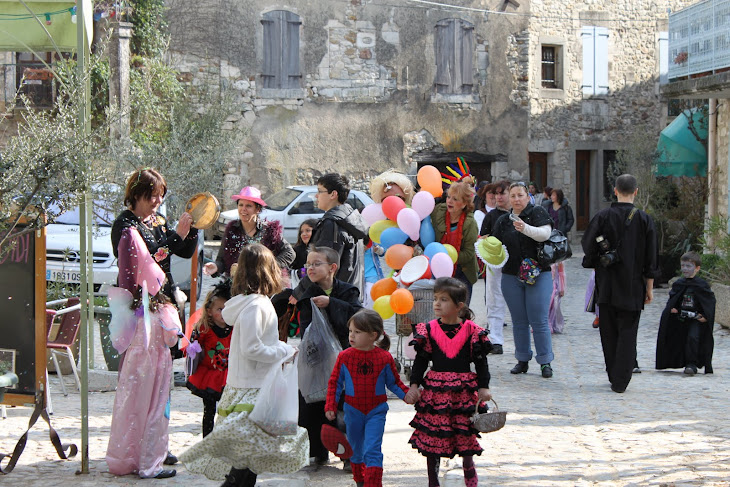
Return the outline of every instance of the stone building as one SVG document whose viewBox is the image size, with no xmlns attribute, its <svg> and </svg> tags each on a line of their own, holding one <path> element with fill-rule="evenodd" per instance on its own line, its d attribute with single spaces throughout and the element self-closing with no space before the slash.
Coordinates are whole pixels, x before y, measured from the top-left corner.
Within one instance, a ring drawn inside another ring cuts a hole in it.
<svg viewBox="0 0 730 487">
<path fill-rule="evenodd" d="M 334 170 L 350 175 L 357 184 L 364 185 L 369 177 L 391 167 L 415 174 L 418 163 L 445 164 L 464 154 L 474 173 L 483 178 L 529 179 L 563 189 L 576 211 L 579 230 L 593 214 L 608 203 L 604 170 L 633 132 L 642 131 L 654 136 L 666 125 L 666 104 L 660 95 L 658 75 L 666 58 L 666 22 L 668 11 L 691 3 L 683 0 L 593 0 L 589 2 L 523 1 L 487 2 L 483 0 L 452 2 L 395 1 L 384 4 L 368 0 L 291 1 L 284 4 L 269 0 L 221 2 L 169 0 L 172 61 L 194 90 L 233 90 L 242 109 L 229 123 L 250 128 L 245 148 L 234 159 L 225 184 L 232 190 L 250 182 L 270 191 L 289 184 L 313 182 L 321 173 Z"/>
</svg>

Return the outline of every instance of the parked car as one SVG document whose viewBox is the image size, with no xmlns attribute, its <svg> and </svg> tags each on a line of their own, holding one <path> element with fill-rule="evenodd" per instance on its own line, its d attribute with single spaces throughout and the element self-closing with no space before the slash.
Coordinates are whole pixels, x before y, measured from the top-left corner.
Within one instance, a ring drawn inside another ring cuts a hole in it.
<svg viewBox="0 0 730 487">
<path fill-rule="evenodd" d="M 284 189 L 264 198 L 268 206 L 262 210 L 260 216 L 271 221 L 276 220 L 281 222 L 284 229 L 284 238 L 292 244 L 297 242 L 299 224 L 308 219 L 319 219 L 325 213 L 315 206 L 315 197 L 317 190 L 317 186 L 290 186 Z M 364 192 L 352 189 L 346 202 L 355 209 L 359 211 L 374 201 Z M 239 219 L 237 209 L 233 209 L 221 213 L 215 227 L 215 235 L 222 238 L 226 226 L 230 221 Z"/>
<path fill-rule="evenodd" d="M 80 283 L 81 278 L 80 265 L 81 258 L 80 243 L 79 208 L 77 207 L 60 215 L 53 224 L 47 225 L 46 250 L 46 281 L 57 281 L 69 283 Z M 93 268 L 94 274 L 94 290 L 98 291 L 104 287 L 116 284 L 118 272 L 117 260 L 114 256 L 111 241 L 111 226 L 116 216 L 104 211 L 101 205 L 94 204 L 94 227 L 92 233 Z M 171 259 L 171 272 L 175 282 L 189 296 L 191 276 L 191 259 L 186 259 L 173 255 Z M 202 286 L 202 270 L 204 255 L 204 240 L 203 231 L 198 231 L 198 297 Z M 164 205 L 159 211 L 164 214 L 165 210 Z"/>
</svg>

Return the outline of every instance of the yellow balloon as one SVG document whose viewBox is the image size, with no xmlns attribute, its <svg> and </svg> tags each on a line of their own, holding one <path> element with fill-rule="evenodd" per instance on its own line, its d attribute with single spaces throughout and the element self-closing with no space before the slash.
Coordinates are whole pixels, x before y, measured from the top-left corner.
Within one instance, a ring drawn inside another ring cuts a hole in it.
<svg viewBox="0 0 730 487">
<path fill-rule="evenodd" d="M 373 310 L 377 312 L 383 319 L 389 319 L 395 314 L 390 304 L 391 295 L 386 295 L 380 297 L 374 301 L 373 306 Z"/>
<path fill-rule="evenodd" d="M 458 253 L 456 249 L 452 245 L 448 244 L 443 244 L 447 251 L 447 252 L 453 263 L 456 263 L 458 258 Z"/>
<path fill-rule="evenodd" d="M 372 224 L 369 229 L 369 236 L 371 240 L 379 244 L 381 235 L 384 230 L 388 228 L 392 228 L 398 226 L 396 222 L 387 219 L 378 221 Z"/>
</svg>

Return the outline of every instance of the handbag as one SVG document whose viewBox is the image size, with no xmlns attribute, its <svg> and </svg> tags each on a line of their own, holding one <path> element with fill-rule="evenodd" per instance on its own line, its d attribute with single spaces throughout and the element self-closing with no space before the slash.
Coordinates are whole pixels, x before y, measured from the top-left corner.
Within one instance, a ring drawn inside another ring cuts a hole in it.
<svg viewBox="0 0 730 487">
<path fill-rule="evenodd" d="M 339 341 L 336 337 L 325 314 L 310 300 L 312 308 L 312 319 L 310 325 L 306 328 L 299 347 L 300 351 L 299 358 L 299 389 L 306 403 L 320 402 L 326 399 L 328 383 L 338 356 L 342 349 Z"/>
<path fill-rule="evenodd" d="M 572 251 L 568 239 L 563 233 L 556 229 L 552 229 L 550 237 L 546 241 L 538 243 L 537 258 L 538 264 L 543 268 L 565 260 L 572 256 Z"/>
<path fill-rule="evenodd" d="M 279 340 L 286 343 L 290 335 L 291 323 L 295 313 L 296 307 L 292 304 L 288 304 L 286 309 L 282 316 L 278 317 L 278 326 Z"/>
<path fill-rule="evenodd" d="M 272 365 L 266 374 L 262 383 L 253 411 L 249 414 L 249 419 L 267 433 L 273 436 L 285 436 L 297 434 L 298 424 L 298 400 L 297 396 L 298 384 L 298 378 L 297 361 L 286 358 Z"/>
</svg>

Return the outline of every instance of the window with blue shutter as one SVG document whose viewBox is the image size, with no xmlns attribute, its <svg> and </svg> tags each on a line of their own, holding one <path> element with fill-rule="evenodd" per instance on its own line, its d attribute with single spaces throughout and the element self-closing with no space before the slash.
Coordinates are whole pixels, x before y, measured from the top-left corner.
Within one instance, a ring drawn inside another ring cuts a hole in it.
<svg viewBox="0 0 730 487">
<path fill-rule="evenodd" d="M 292 12 L 281 10 L 266 12 L 261 21 L 263 28 L 263 59 L 262 74 L 263 88 L 282 89 L 291 89 L 301 87 L 301 78 L 299 54 L 300 17 Z"/>
<path fill-rule="evenodd" d="M 434 84 L 436 93 L 451 94 L 468 94 L 473 92 L 474 75 L 473 66 L 474 40 L 474 25 L 462 19 L 445 19 L 437 23 L 435 27 L 435 42 L 434 47 L 435 51 L 436 73 Z"/>
<path fill-rule="evenodd" d="M 607 28 L 589 26 L 582 28 L 581 33 L 583 48 L 583 74 L 582 91 L 585 96 L 607 95 L 609 89 L 608 80 L 608 43 L 609 33 Z"/>
</svg>

